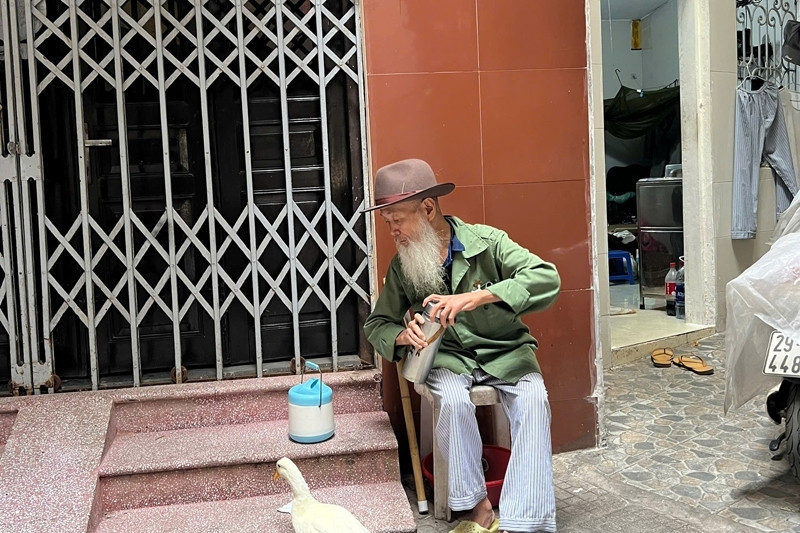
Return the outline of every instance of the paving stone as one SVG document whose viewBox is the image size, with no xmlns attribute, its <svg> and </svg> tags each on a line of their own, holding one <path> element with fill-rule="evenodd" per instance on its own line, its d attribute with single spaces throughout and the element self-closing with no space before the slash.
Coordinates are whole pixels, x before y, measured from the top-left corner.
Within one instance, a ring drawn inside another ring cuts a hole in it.
<svg viewBox="0 0 800 533">
<path fill-rule="evenodd" d="M 605 396 L 604 447 L 555 455 L 553 463 L 556 492 L 558 529 L 560 533 L 680 533 L 758 531 L 800 531 L 800 492 L 785 459 L 773 461 L 767 445 L 781 430 L 765 416 L 763 395 L 724 415 L 722 406 L 725 390 L 724 335 L 714 335 L 698 343 L 675 347 L 676 352 L 700 355 L 715 367 L 715 374 L 703 377 L 689 372 L 653 368 L 648 357 L 604 371 Z M 420 533 L 445 533 L 456 525 L 434 520 L 429 514 L 418 521 Z M 412 507 L 417 508 L 412 481 L 407 489 Z"/>
<path fill-rule="evenodd" d="M 716 479 L 716 476 L 707 472 L 691 472 L 686 475 L 704 481 L 712 481 Z"/>
<path fill-rule="evenodd" d="M 794 495 L 791 492 L 774 487 L 766 486 L 759 489 L 759 492 L 764 495 L 768 496 L 772 498 L 781 499 L 791 497 Z"/>
<path fill-rule="evenodd" d="M 702 494 L 701 488 L 681 484 L 673 486 L 670 490 L 676 494 L 688 497 L 692 499 L 698 499 Z"/>
<path fill-rule="evenodd" d="M 653 478 L 653 473 L 645 471 L 641 471 L 639 472 L 623 472 L 623 476 L 624 476 L 632 480 L 639 481 L 645 481 Z"/>
<path fill-rule="evenodd" d="M 652 456 L 652 460 L 658 462 L 666 464 L 674 464 L 678 462 L 678 460 L 673 457 L 672 457 L 665 455 L 657 454 Z"/>
<path fill-rule="evenodd" d="M 741 471 L 735 473 L 734 476 L 737 479 L 744 481 L 756 481 L 762 478 L 758 473 L 750 471 Z"/>
<path fill-rule="evenodd" d="M 670 533 L 675 532 L 700 533 L 700 529 L 693 528 L 688 524 L 671 521 L 668 529 L 660 524 L 659 515 L 652 510 L 634 505 L 613 511 L 598 519 L 594 520 L 591 528 L 580 529 L 576 531 L 601 531 L 609 533 Z M 648 517 L 644 521 L 643 517 Z"/>
<path fill-rule="evenodd" d="M 719 439 L 694 439 L 694 444 L 698 446 L 707 448 L 711 448 L 711 449 L 720 447 L 723 443 L 723 441 Z"/>
<path fill-rule="evenodd" d="M 731 511 L 740 517 L 752 520 L 757 520 L 765 518 L 769 515 L 766 509 L 755 507 L 732 507 Z"/>
</svg>

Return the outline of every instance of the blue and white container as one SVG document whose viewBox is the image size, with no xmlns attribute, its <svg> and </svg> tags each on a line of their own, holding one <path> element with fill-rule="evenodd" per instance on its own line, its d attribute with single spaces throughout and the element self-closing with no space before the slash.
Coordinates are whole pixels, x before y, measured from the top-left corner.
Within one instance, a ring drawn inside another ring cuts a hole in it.
<svg viewBox="0 0 800 533">
<path fill-rule="evenodd" d="M 306 361 L 305 366 L 312 370 L 320 371 L 320 378 L 315 378 L 303 383 L 303 374 L 301 370 L 301 383 L 292 387 L 289 391 L 288 397 L 289 425 L 289 438 L 295 442 L 304 443 L 315 443 L 325 441 L 333 436 L 335 428 L 333 413 L 332 395 L 332 389 L 322 382 L 322 374 L 317 364 Z"/>
</svg>

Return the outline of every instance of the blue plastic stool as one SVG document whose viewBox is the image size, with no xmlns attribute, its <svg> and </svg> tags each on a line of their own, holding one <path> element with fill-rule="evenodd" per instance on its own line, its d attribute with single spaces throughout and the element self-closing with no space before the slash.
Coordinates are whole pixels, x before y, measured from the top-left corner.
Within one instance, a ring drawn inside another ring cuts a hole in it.
<svg viewBox="0 0 800 533">
<path fill-rule="evenodd" d="M 609 274 L 609 281 L 622 281 L 627 280 L 629 285 L 633 285 L 635 282 L 631 256 L 629 252 L 616 250 L 609 250 L 608 255 L 609 261 L 618 261 L 625 262 L 619 264 L 622 274 Z M 627 273 L 623 272 L 627 269 Z"/>
</svg>

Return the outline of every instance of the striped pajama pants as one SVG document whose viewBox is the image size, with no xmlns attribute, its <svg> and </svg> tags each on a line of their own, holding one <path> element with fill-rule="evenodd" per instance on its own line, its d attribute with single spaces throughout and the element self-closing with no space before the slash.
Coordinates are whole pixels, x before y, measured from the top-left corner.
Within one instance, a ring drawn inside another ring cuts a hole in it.
<svg viewBox="0 0 800 533">
<path fill-rule="evenodd" d="M 448 459 L 450 509 L 456 511 L 471 510 L 487 496 L 481 460 L 482 446 L 474 406 L 469 397 L 469 389 L 474 385 L 488 385 L 498 390 L 503 408 L 510 422 L 512 446 L 511 455 L 500 498 L 500 531 L 527 532 L 541 531 L 556 532 L 556 509 L 552 470 L 552 453 L 550 429 L 550 409 L 542 376 L 537 373 L 526 374 L 515 386 L 502 381 L 477 368 L 471 375 L 458 375 L 446 369 L 433 369 L 426 382 L 440 407 L 436 435 L 442 455 Z"/>
<path fill-rule="evenodd" d="M 798 187 L 794 171 L 786 123 L 778 97 L 778 88 L 771 82 L 754 91 L 738 88 L 735 115 L 734 139 L 735 145 L 732 202 L 732 216 L 731 239 L 752 239 L 756 237 L 759 178 L 759 174 L 762 158 L 769 163 L 776 178 L 776 198 L 777 216 L 787 208 L 797 192 Z"/>
</svg>

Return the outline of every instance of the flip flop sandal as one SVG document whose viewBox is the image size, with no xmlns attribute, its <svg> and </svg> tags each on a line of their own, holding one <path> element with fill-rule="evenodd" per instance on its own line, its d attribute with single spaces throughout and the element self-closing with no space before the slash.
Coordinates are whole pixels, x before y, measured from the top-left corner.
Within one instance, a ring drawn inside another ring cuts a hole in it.
<svg viewBox="0 0 800 533">
<path fill-rule="evenodd" d="M 463 521 L 458 524 L 455 529 L 451 530 L 450 533 L 497 533 L 499 530 L 499 519 L 495 518 L 488 529 L 481 526 L 477 523 L 472 521 L 466 520 Z"/>
<path fill-rule="evenodd" d="M 670 367 L 673 361 L 674 354 L 672 349 L 668 348 L 657 348 L 651 352 L 651 361 L 655 367 L 663 368 Z"/>
<path fill-rule="evenodd" d="M 673 359 L 674 364 L 688 370 L 700 375 L 710 375 L 714 373 L 714 368 L 706 363 L 701 357 L 694 355 L 680 355 Z"/>
</svg>

